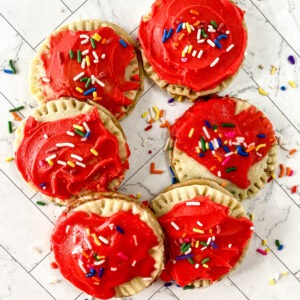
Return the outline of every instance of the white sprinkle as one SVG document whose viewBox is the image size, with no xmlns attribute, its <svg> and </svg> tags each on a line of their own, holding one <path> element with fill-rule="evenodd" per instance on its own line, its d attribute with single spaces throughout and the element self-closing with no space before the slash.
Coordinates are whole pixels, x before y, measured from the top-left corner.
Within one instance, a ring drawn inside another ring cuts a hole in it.
<svg viewBox="0 0 300 300">
<path fill-rule="evenodd" d="M 93 60 L 94 63 L 99 63 L 99 60 L 95 60 L 97 59 Z"/>
<path fill-rule="evenodd" d="M 96 50 L 95 52 L 93 49 L 92 54 L 95 59 L 95 60 L 99 60 L 99 58 L 96 52 Z"/>
<path fill-rule="evenodd" d="M 70 136 L 74 136 L 75 134 L 75 133 L 70 131 L 66 131 L 66 134 Z"/>
<path fill-rule="evenodd" d="M 217 173 L 217 176 L 220 177 L 221 177 L 221 173 L 220 169 Z"/>
<path fill-rule="evenodd" d="M 75 246 L 71 253 L 74 255 L 75 254 L 81 253 L 83 250 L 81 246 L 77 246 L 76 248 Z"/>
<path fill-rule="evenodd" d="M 86 35 L 82 34 L 81 33 L 80 38 L 84 39 L 81 41 L 81 45 L 86 44 L 89 42 L 89 37 Z"/>
<path fill-rule="evenodd" d="M 82 56 L 84 56 L 88 54 L 89 53 L 89 49 L 85 49 L 87 50 L 82 51 Z"/>
<path fill-rule="evenodd" d="M 195 31 L 195 29 L 193 25 L 191 24 L 190 23 L 190 27 L 192 31 Z"/>
<path fill-rule="evenodd" d="M 228 248 L 231 248 L 232 246 L 232 244 L 228 244 Z"/>
<path fill-rule="evenodd" d="M 205 41 L 205 39 L 200 39 L 196 42 L 198 43 L 201 44 L 199 43 L 204 43 Z"/>
<path fill-rule="evenodd" d="M 228 46 L 226 50 L 226 52 L 230 52 L 234 46 L 234 44 L 232 44 Z"/>
<path fill-rule="evenodd" d="M 186 255 L 192 252 L 192 248 L 190 248 L 185 252 L 183 253 Z"/>
<path fill-rule="evenodd" d="M 151 277 L 142 277 L 144 281 L 151 281 L 154 279 Z"/>
<path fill-rule="evenodd" d="M 203 51 L 204 50 L 200 50 L 197 56 L 198 60 L 199 59 L 202 57 Z"/>
<path fill-rule="evenodd" d="M 50 78 L 46 77 L 42 77 L 42 81 L 48 83 L 50 82 Z"/>
<path fill-rule="evenodd" d="M 48 135 L 46 134 L 43 135 L 44 139 L 48 139 Z"/>
<path fill-rule="evenodd" d="M 58 156 L 55 154 L 53 154 L 47 157 L 46 158 L 45 160 L 48 161 L 56 158 Z"/>
<path fill-rule="evenodd" d="M 99 237 L 98 235 L 99 240 L 105 244 L 108 244 L 109 242 L 107 239 L 100 235 Z"/>
<path fill-rule="evenodd" d="M 81 63 L 81 68 L 84 69 L 85 69 L 86 61 L 86 60 L 84 57 Z"/>
<path fill-rule="evenodd" d="M 206 127 L 204 125 L 203 128 L 202 128 L 207 138 L 210 139 L 210 136 L 208 132 Z"/>
<path fill-rule="evenodd" d="M 216 226 L 217 232 L 218 235 L 221 231 L 221 229 L 220 225 L 218 225 Z"/>
<path fill-rule="evenodd" d="M 136 264 L 136 260 L 134 260 L 131 265 L 133 268 Z"/>
<path fill-rule="evenodd" d="M 164 147 L 163 151 L 167 151 L 168 147 L 169 147 L 170 139 L 171 138 L 168 138 Z"/>
<path fill-rule="evenodd" d="M 133 238 L 135 246 L 138 246 L 137 238 L 136 235 L 133 235 Z"/>
<path fill-rule="evenodd" d="M 152 109 L 150 108 L 148 108 L 149 113 L 150 117 L 147 121 L 148 121 L 152 119 L 154 120 L 155 119 L 155 115 Z"/>
<path fill-rule="evenodd" d="M 196 56 L 197 52 L 197 50 L 193 50 L 192 55 L 194 58 Z"/>
<path fill-rule="evenodd" d="M 194 201 L 188 201 L 190 202 L 186 202 L 186 206 L 200 206 L 200 202 Z"/>
<path fill-rule="evenodd" d="M 208 28 L 208 30 L 206 31 L 211 32 L 215 32 L 217 31 L 213 28 Z"/>
<path fill-rule="evenodd" d="M 86 164 L 76 161 L 75 164 L 81 167 L 85 168 L 86 166 Z"/>
<path fill-rule="evenodd" d="M 42 251 L 39 247 L 35 246 L 33 246 L 31 247 L 34 252 L 38 253 L 42 253 Z"/>
<path fill-rule="evenodd" d="M 84 121 L 83 124 L 84 129 L 85 127 L 86 132 L 90 132 L 90 129 L 87 123 Z"/>
<path fill-rule="evenodd" d="M 183 51 L 183 53 L 187 53 L 189 48 L 189 45 L 186 45 Z"/>
<path fill-rule="evenodd" d="M 89 36 L 85 34 L 80 34 L 79 38 L 80 37 L 82 39 L 89 39 Z"/>
<path fill-rule="evenodd" d="M 208 245 L 210 245 L 211 241 L 211 239 L 213 238 L 209 237 L 206 243 Z"/>
<path fill-rule="evenodd" d="M 198 269 L 200 265 L 197 263 L 196 265 L 195 263 L 195 268 Z"/>
<path fill-rule="evenodd" d="M 66 228 L 65 233 L 68 234 L 70 229 L 70 225 L 67 225 Z"/>
<path fill-rule="evenodd" d="M 234 154 L 234 152 L 229 152 L 224 155 L 224 157 L 226 157 L 230 156 Z"/>
<path fill-rule="evenodd" d="M 215 47 L 215 43 L 209 39 L 207 39 L 207 43 L 212 47 Z"/>
<path fill-rule="evenodd" d="M 202 227 L 204 225 L 199 221 L 196 222 L 198 226 Z"/>
<path fill-rule="evenodd" d="M 228 30 L 225 32 L 228 36 L 230 33 L 230 31 Z"/>
<path fill-rule="evenodd" d="M 174 229 L 178 231 L 179 230 L 179 226 L 174 222 L 172 220 L 171 225 Z"/>
<path fill-rule="evenodd" d="M 80 156 L 72 153 L 70 156 L 73 158 L 75 158 L 77 160 L 81 161 L 84 159 Z"/>
<path fill-rule="evenodd" d="M 76 81 L 83 77 L 85 74 L 86 73 L 82 72 L 78 74 L 73 78 L 73 81 Z"/>
<path fill-rule="evenodd" d="M 212 241 L 215 241 L 215 236 L 212 236 Z"/>
<path fill-rule="evenodd" d="M 106 86 L 105 85 L 104 83 L 95 77 L 95 82 L 102 87 Z"/>
<path fill-rule="evenodd" d="M 246 137 L 236 137 L 236 140 L 240 142 L 244 142 L 245 138 Z"/>
<path fill-rule="evenodd" d="M 203 247 L 199 250 L 204 251 L 206 248 L 207 250 L 207 247 Z"/>
<path fill-rule="evenodd" d="M 255 154 L 260 157 L 262 156 L 262 154 L 258 152 Z"/>
<path fill-rule="evenodd" d="M 65 166 L 68 164 L 66 162 L 61 160 L 57 160 L 57 164 L 59 164 Z"/>
<path fill-rule="evenodd" d="M 101 56 L 101 59 L 105 59 L 106 55 L 104 52 Z"/>
<path fill-rule="evenodd" d="M 219 144 L 216 138 L 215 138 L 212 140 L 211 141 L 213 145 L 215 150 L 217 150 L 219 148 Z"/>
<path fill-rule="evenodd" d="M 96 79 L 95 75 L 92 74 L 91 77 L 91 83 L 94 84 L 95 84 L 95 77 Z"/>
<path fill-rule="evenodd" d="M 197 34 L 197 40 L 200 40 L 201 38 L 201 29 L 198 29 Z"/>
<path fill-rule="evenodd" d="M 75 244 L 77 240 L 77 235 L 73 235 L 73 243 Z"/>
<path fill-rule="evenodd" d="M 274 276 L 275 281 L 278 281 L 280 277 L 280 274 L 279 273 L 275 273 Z"/>
<path fill-rule="evenodd" d="M 186 27 L 185 22 L 183 22 L 182 25 L 182 29 L 185 29 Z"/>
<path fill-rule="evenodd" d="M 85 273 L 86 275 L 87 272 L 83 265 L 83 262 L 80 260 L 78 260 L 79 267 L 80 267 L 84 274 Z"/>
<path fill-rule="evenodd" d="M 165 119 L 162 117 L 159 119 L 162 125 L 163 124 L 165 123 Z"/>
<path fill-rule="evenodd" d="M 58 143 L 57 142 L 56 147 L 69 147 L 73 148 L 76 146 L 74 144 L 70 143 Z"/>
<path fill-rule="evenodd" d="M 112 271 L 116 271 L 118 269 L 116 268 L 111 267 L 110 270 Z"/>
<path fill-rule="evenodd" d="M 210 67 L 214 67 L 219 61 L 219 57 L 217 57 L 210 65 Z"/>
<path fill-rule="evenodd" d="M 254 226 L 252 226 L 251 225 L 250 230 L 254 230 Z"/>
<path fill-rule="evenodd" d="M 51 284 L 56 284 L 60 282 L 62 280 L 60 280 L 56 278 L 51 278 L 48 283 Z"/>
<path fill-rule="evenodd" d="M 94 265 L 100 265 L 104 263 L 106 261 L 104 259 L 94 262 Z"/>
<path fill-rule="evenodd" d="M 114 224 L 110 224 L 108 225 L 110 229 L 110 230 L 114 230 Z"/>
<path fill-rule="evenodd" d="M 91 244 L 86 237 L 85 239 L 84 237 L 84 240 L 87 245 L 89 249 L 92 249 L 92 245 Z"/>
</svg>

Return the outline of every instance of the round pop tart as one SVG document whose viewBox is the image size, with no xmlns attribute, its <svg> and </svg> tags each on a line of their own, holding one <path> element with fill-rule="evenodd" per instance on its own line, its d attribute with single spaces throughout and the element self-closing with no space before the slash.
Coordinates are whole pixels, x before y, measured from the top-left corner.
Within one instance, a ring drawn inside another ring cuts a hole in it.
<svg viewBox="0 0 300 300">
<path fill-rule="evenodd" d="M 218 93 L 230 84 L 243 62 L 247 41 L 247 33 L 244 18 L 244 12 L 229 0 L 156 0 L 152 6 L 151 12 L 142 17 L 139 29 L 139 39 L 145 71 L 156 84 L 165 89 L 173 96 L 194 99 L 204 95 Z"/>
<path fill-rule="evenodd" d="M 48 102 L 32 112 L 32 114 L 23 121 L 16 132 L 15 151 L 15 161 L 18 169 L 23 178 L 35 189 L 59 203 L 66 204 L 86 193 L 94 191 L 116 190 L 124 178 L 125 173 L 129 167 L 128 159 L 130 152 L 124 132 L 118 122 L 111 113 L 101 106 L 91 102 L 90 104 L 78 101 L 72 98 L 62 98 L 58 100 Z"/>
<path fill-rule="evenodd" d="M 172 167 L 179 181 L 195 178 L 211 179 L 217 182 L 230 191 L 236 198 L 241 199 L 252 197 L 262 188 L 272 175 L 276 167 L 277 149 L 276 139 L 273 127 L 269 119 L 257 108 L 246 101 L 230 97 L 220 98 L 215 98 L 209 100 L 197 102 L 180 117 L 175 122 L 171 128 L 171 148 L 169 155 Z"/>
<path fill-rule="evenodd" d="M 56 261 L 63 276 L 74 285 L 88 294 L 101 299 L 107 299 L 113 297 L 122 297 L 134 295 L 148 286 L 158 277 L 163 267 L 164 255 L 163 233 L 153 213 L 142 205 L 125 196 L 115 193 L 95 193 L 86 196 L 73 203 L 70 210 L 60 216 L 54 228 L 51 239 L 52 247 Z"/>
<path fill-rule="evenodd" d="M 184 183 L 172 185 L 152 200 L 151 205 L 165 234 L 167 256 L 165 265 L 160 278 L 165 281 L 173 280 L 182 287 L 206 287 L 228 275 L 242 260 L 245 254 L 254 229 L 251 221 L 246 218 L 246 214 L 239 201 L 234 198 L 229 192 L 222 188 L 218 184 L 208 180 L 191 180 Z"/>
<path fill-rule="evenodd" d="M 51 34 L 41 46 L 31 65 L 30 78 L 30 89 L 32 93 L 39 101 L 44 102 L 62 97 L 73 97 L 82 101 L 93 100 L 105 107 L 118 119 L 125 118 L 133 108 L 140 96 L 143 89 L 143 73 L 139 56 L 135 48 L 135 42 L 125 31 L 115 24 L 98 20 L 79 20 L 62 26 Z"/>
</svg>

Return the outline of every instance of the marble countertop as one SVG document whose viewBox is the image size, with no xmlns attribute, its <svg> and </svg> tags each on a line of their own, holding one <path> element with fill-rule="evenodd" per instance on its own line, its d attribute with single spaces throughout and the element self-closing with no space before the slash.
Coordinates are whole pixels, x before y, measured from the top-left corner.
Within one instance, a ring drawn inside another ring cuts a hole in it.
<svg viewBox="0 0 300 300">
<path fill-rule="evenodd" d="M 273 123 L 284 144 L 279 150 L 279 162 L 295 171 L 293 176 L 278 177 L 279 169 L 276 170 L 276 177 L 253 199 L 242 202 L 248 213 L 254 215 L 255 233 L 248 252 L 241 266 L 227 278 L 209 288 L 185 291 L 175 285 L 166 288 L 160 280 L 131 299 L 137 300 L 144 299 L 239 299 L 299 299 L 300 291 L 300 185 L 299 151 L 289 158 L 287 149 L 299 148 L 300 140 L 300 44 L 300 0 L 238 0 L 238 5 L 245 10 L 249 36 L 247 55 L 242 68 L 232 85 L 222 93 L 246 99 L 263 110 Z M 15 106 L 26 105 L 21 115 L 26 116 L 36 104 L 28 89 L 28 73 L 30 62 L 40 44 L 50 32 L 66 22 L 83 18 L 97 18 L 117 23 L 135 37 L 141 15 L 148 11 L 153 0 L 50 0 L 0 0 L 0 28 L 1 36 L 0 59 L 0 70 L 4 70 L 10 58 L 16 62 L 17 74 L 11 75 L 0 72 L 0 122 L 1 126 L 0 147 L 0 300 L 36 299 L 81 300 L 90 298 L 63 279 L 57 270 L 51 269 L 50 264 L 54 259 L 49 244 L 49 237 L 55 221 L 63 209 L 50 203 L 45 206 L 36 205 L 37 200 L 45 201 L 42 196 L 29 188 L 18 175 L 14 162 L 6 162 L 5 158 L 12 156 L 14 135 L 8 133 L 7 124 L 11 117 L 8 111 Z M 168 105 L 169 96 L 147 79 L 143 95 L 130 117 L 121 122 L 127 135 L 132 154 L 130 158 L 130 169 L 120 191 L 127 194 L 141 194 L 143 199 L 150 199 L 172 182 L 166 155 L 163 150 L 167 132 L 155 123 L 152 130 L 144 131 L 146 125 L 140 114 L 153 105 L 166 110 L 166 119 L 172 122 L 192 104 L 187 102 Z M 165 172 L 159 177 L 149 174 L 149 166 L 152 161 Z M 270 249 L 268 255 L 264 256 L 256 252 L 265 238 Z M 274 243 L 277 238 L 285 246 L 280 252 Z M 286 58 L 290 55 L 294 56 L 297 64 L 291 65 Z M 258 92 L 260 86 L 269 94 L 264 96 Z M 290 188 L 296 185 L 298 190 L 293 195 Z M 292 88 L 288 81 L 296 82 L 297 87 Z M 273 277 L 277 279 L 273 286 L 269 282 Z M 272 65 L 278 70 L 271 75 Z M 282 86 L 286 87 L 285 91 L 280 90 Z"/>
</svg>

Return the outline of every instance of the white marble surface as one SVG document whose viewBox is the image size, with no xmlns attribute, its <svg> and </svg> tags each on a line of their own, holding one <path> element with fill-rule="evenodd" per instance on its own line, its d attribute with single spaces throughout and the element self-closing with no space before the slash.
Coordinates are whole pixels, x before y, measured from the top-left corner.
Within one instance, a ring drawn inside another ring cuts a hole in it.
<svg viewBox="0 0 300 300">
<path fill-rule="evenodd" d="M 0 122 L 1 126 L 0 147 L 0 300 L 36 299 L 81 300 L 90 298 L 66 282 L 57 271 L 50 268 L 53 256 L 49 246 L 49 236 L 54 223 L 62 209 L 50 203 L 44 207 L 36 205 L 36 201 L 43 200 L 42 195 L 29 189 L 19 177 L 13 162 L 5 162 L 5 158 L 13 154 L 13 134 L 7 133 L 7 122 L 10 118 L 8 111 L 12 107 L 25 104 L 26 108 L 21 112 L 25 117 L 36 103 L 28 91 L 28 71 L 30 62 L 38 46 L 49 33 L 63 23 L 80 18 L 100 18 L 117 23 L 135 36 L 141 15 L 149 10 L 152 0 L 50 0 L 46 1 L 40 0 L 0 0 L 0 28 L 1 36 L 0 59 L 0 70 L 6 67 L 9 59 L 15 60 L 18 73 L 14 75 L 7 75 L 0 71 Z M 254 214 L 255 234 L 244 262 L 232 275 L 220 282 L 206 289 L 184 291 L 176 286 L 166 287 L 159 281 L 133 298 L 134 300 L 149 299 L 238 299 L 284 299 L 295 300 L 300 298 L 300 195 L 300 176 L 299 151 L 291 158 L 287 157 L 287 152 L 280 148 L 279 155 L 279 162 L 294 169 L 295 173 L 292 177 L 277 178 L 271 183 L 254 199 L 244 202 L 247 212 Z M 300 2 L 296 0 L 238 0 L 239 5 L 245 10 L 249 34 L 249 40 L 247 54 L 243 67 L 232 85 L 222 93 L 246 99 L 261 108 L 272 120 L 277 132 L 287 143 L 286 148 L 299 148 L 300 136 L 300 101 L 299 87 L 292 89 L 287 82 L 292 79 L 300 87 Z M 140 116 L 147 108 L 155 105 L 166 110 L 166 118 L 172 123 L 191 103 L 177 103 L 173 106 L 167 105 L 168 95 L 147 79 L 144 94 L 130 117 L 122 122 L 131 148 L 130 169 L 120 191 L 129 194 L 141 193 L 143 199 L 149 199 L 171 183 L 168 161 L 163 149 L 167 134 L 166 130 L 160 128 L 158 123 L 154 125 L 152 130 L 145 132 L 146 123 Z M 266 257 L 256 253 L 256 248 L 261 246 L 262 239 L 266 239 L 271 251 Z M 162 175 L 149 175 L 149 164 L 154 161 L 157 166 L 165 171 Z M 269 279 L 283 272 L 288 272 L 288 276 L 282 276 L 275 285 L 269 285 Z M 274 243 L 277 238 L 285 245 L 283 251 L 278 251 Z M 261 96 L 257 90 L 260 85 L 268 92 L 268 96 Z M 291 65 L 287 60 L 288 55 L 295 55 L 296 65 Z M 275 75 L 271 75 L 270 70 L 273 65 L 279 68 Z M 298 185 L 298 192 L 292 195 L 290 189 L 294 185 Z M 282 85 L 287 87 L 286 91 L 279 90 Z"/>
</svg>

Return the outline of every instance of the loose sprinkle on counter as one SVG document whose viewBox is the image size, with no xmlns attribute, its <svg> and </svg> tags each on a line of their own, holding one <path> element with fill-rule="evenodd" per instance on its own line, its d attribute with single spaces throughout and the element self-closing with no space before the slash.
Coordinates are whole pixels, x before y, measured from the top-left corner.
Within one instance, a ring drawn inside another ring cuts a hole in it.
<svg viewBox="0 0 300 300">
<path fill-rule="evenodd" d="M 41 201 L 36 201 L 36 204 L 40 206 L 46 206 L 47 204 L 45 202 Z"/>
<path fill-rule="evenodd" d="M 150 174 L 162 174 L 163 172 L 163 170 L 155 169 L 155 163 L 153 162 L 151 162 L 150 167 Z"/>
<path fill-rule="evenodd" d="M 294 65 L 296 61 L 295 62 L 295 57 L 293 55 L 289 55 L 288 57 L 288 61 L 293 65 Z"/>
<path fill-rule="evenodd" d="M 260 248 L 257 248 L 256 251 L 257 252 L 260 254 L 265 255 L 267 255 L 267 252 L 264 250 Z"/>
</svg>

